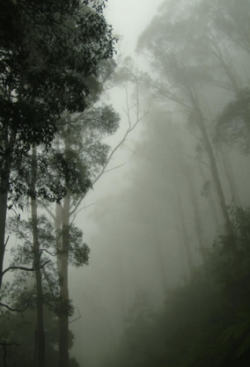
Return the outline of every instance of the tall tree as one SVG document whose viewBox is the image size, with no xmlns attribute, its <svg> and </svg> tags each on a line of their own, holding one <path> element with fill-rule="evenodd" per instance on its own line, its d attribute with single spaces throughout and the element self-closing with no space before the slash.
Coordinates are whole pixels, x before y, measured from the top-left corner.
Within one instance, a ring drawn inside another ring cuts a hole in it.
<svg viewBox="0 0 250 367">
<path fill-rule="evenodd" d="M 63 111 L 68 110 L 72 112 L 83 111 L 86 106 L 86 99 L 89 89 L 85 78 L 96 73 L 100 61 L 112 57 L 114 44 L 114 39 L 103 15 L 104 2 L 94 1 L 78 1 L 66 0 L 60 3 L 56 0 L 34 1 L 9 1 L 0 4 L 0 137 L 1 141 L 0 178 L 0 288 L 2 280 L 2 271 L 5 248 L 5 232 L 7 208 L 12 206 L 22 196 L 26 194 L 25 186 L 20 185 L 19 174 L 22 167 L 22 159 L 28 154 L 33 144 L 38 145 L 43 143 L 48 150 L 57 130 L 56 123 Z"/>
<path fill-rule="evenodd" d="M 190 120 L 192 120 L 200 134 L 202 144 L 207 154 L 212 175 L 217 192 L 228 236 L 232 239 L 229 243 L 234 247 L 233 235 L 233 229 L 227 208 L 226 201 L 211 139 L 209 135 L 213 124 L 208 125 L 207 121 L 210 119 L 204 107 L 204 101 L 206 88 L 217 88 L 218 84 L 218 79 L 215 79 L 212 73 L 212 67 L 216 74 L 223 69 L 219 81 L 223 83 L 228 80 L 232 84 L 232 75 L 228 72 L 229 67 L 224 58 L 228 58 L 219 40 L 214 37 L 214 29 L 210 27 L 209 19 L 199 27 L 201 19 L 195 15 L 195 10 L 198 6 L 197 3 L 191 4 L 182 2 L 181 6 L 173 2 L 165 2 L 162 8 L 161 14 L 156 17 L 148 28 L 143 34 L 139 40 L 138 46 L 139 50 L 145 50 L 149 55 L 152 61 L 152 65 L 160 78 L 152 80 L 146 78 L 154 93 L 161 101 L 172 101 L 173 106 L 179 105 L 187 114 Z M 222 53 L 223 59 L 220 58 Z"/>
</svg>

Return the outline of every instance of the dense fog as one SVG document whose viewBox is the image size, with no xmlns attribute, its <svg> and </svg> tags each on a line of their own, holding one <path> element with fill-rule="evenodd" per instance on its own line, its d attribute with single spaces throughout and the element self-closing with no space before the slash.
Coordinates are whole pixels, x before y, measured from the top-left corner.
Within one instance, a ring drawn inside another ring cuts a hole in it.
<svg viewBox="0 0 250 367">
<path fill-rule="evenodd" d="M 65 7 L 58 7 L 58 1 L 31 2 L 32 6 L 9 0 L 8 11 L 1 6 L 3 16 L 14 27 L 9 29 L 6 20 L 0 28 L 0 107 L 1 138 L 0 239 L 1 254 L 0 323 L 0 366 L 114 367 L 219 366 L 247 367 L 250 361 L 250 254 L 249 135 L 250 101 L 250 0 L 157 0 L 109 0 L 104 8 L 101 1 L 65 1 Z M 20 48 L 11 38 L 21 22 L 24 28 L 20 34 Z M 38 13 L 31 23 L 34 8 Z"/>
</svg>

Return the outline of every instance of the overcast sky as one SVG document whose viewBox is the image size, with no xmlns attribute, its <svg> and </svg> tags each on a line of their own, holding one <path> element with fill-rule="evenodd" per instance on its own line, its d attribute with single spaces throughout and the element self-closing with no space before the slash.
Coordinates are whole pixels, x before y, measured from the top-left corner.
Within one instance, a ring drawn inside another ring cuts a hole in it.
<svg viewBox="0 0 250 367">
<path fill-rule="evenodd" d="M 153 18 L 156 13 L 159 6 L 163 0 L 108 0 L 108 3 L 106 11 L 106 17 L 109 23 L 113 25 L 114 32 L 124 37 L 123 40 L 122 50 L 124 54 L 132 54 L 136 46 L 137 39 L 147 26 Z"/>
</svg>

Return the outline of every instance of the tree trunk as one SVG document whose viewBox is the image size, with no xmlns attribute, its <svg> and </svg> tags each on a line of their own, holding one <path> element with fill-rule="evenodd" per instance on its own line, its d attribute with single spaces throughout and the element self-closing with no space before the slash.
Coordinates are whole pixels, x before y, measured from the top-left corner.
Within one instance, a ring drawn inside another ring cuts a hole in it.
<svg viewBox="0 0 250 367">
<path fill-rule="evenodd" d="M 60 294 L 62 309 L 59 315 L 59 367 L 69 367 L 68 339 L 68 324 L 69 320 L 68 311 L 69 298 L 68 283 L 68 263 L 69 241 L 69 228 L 70 206 L 70 198 L 69 194 L 65 197 L 63 206 L 62 217 L 62 245 L 58 260 L 58 270 L 60 286 Z"/>
<path fill-rule="evenodd" d="M 37 299 L 37 311 L 36 309 L 37 317 L 37 322 L 35 334 L 35 366 L 40 367 L 44 367 L 45 363 L 45 343 L 44 328 L 43 305 L 43 293 L 42 280 L 41 269 L 37 269 L 35 272 L 36 283 Z M 31 199 L 31 204 L 32 222 L 33 236 L 34 261 L 33 268 L 37 268 L 41 265 L 40 258 L 40 249 L 38 236 L 37 219 L 37 205 L 36 200 Z"/>
<path fill-rule="evenodd" d="M 200 110 L 197 102 L 191 93 L 191 100 L 196 113 L 198 118 L 198 126 L 200 129 L 205 145 L 206 150 L 208 154 L 209 159 L 213 178 L 215 183 L 222 213 L 224 219 L 225 225 L 226 233 L 229 239 L 229 244 L 233 249 L 235 248 L 234 233 L 233 227 L 230 219 L 221 183 L 216 162 L 212 147 L 208 137 L 207 131 L 205 125 L 203 116 Z"/>
<path fill-rule="evenodd" d="M 180 193 L 178 189 L 178 179 L 176 173 L 175 167 L 173 165 L 174 185 L 177 208 L 178 217 L 178 221 L 180 222 L 182 238 L 183 242 L 182 241 L 182 246 L 185 253 L 185 259 L 187 263 L 188 273 L 189 280 L 192 276 L 194 272 L 194 263 L 191 249 L 190 248 L 187 229 L 186 226 L 185 219 L 183 213 L 181 201 L 180 197 Z"/>
<path fill-rule="evenodd" d="M 217 193 L 214 192 L 213 188 L 211 188 L 210 198 L 209 202 L 211 211 L 212 211 L 212 215 L 213 221 L 215 225 L 217 231 L 220 226 L 220 220 L 219 215 L 221 211 L 216 200 L 215 196 L 215 194 L 217 198 Z M 202 167 L 200 163 L 199 166 L 200 175 L 206 183 L 207 179 L 206 175 L 205 175 Z"/>
<path fill-rule="evenodd" d="M 157 264 L 159 265 L 160 273 L 161 278 L 163 287 L 163 294 L 165 295 L 166 293 L 169 289 L 168 279 L 167 275 L 166 266 L 164 260 L 164 256 L 162 250 L 160 241 L 157 233 L 152 229 L 153 236 L 152 241 L 156 248 L 156 254 Z"/>
<path fill-rule="evenodd" d="M 45 367 L 45 343 L 44 328 L 43 305 L 43 291 L 41 269 L 38 268 L 41 266 L 41 256 L 39 240 L 38 235 L 38 227 L 37 206 L 37 202 L 34 196 L 31 200 L 32 231 L 33 233 L 33 248 L 34 256 L 33 267 L 37 269 L 35 272 L 36 283 L 37 299 L 37 309 L 36 311 L 37 321 L 35 333 L 35 367 Z M 35 192 L 36 183 L 37 167 L 36 148 L 32 148 L 32 188 Z"/>
<path fill-rule="evenodd" d="M 4 260 L 5 248 L 5 232 L 7 215 L 8 197 L 8 190 L 9 176 L 9 172 L 6 172 L 5 175 L 2 174 L 0 186 L 0 288 L 1 290 L 2 280 L 3 264 Z"/>
<path fill-rule="evenodd" d="M 11 131 L 10 137 L 8 137 L 8 127 L 6 130 L 6 138 L 4 142 L 1 143 L 4 145 L 5 154 L 2 158 L 1 168 L 0 166 L 1 171 L 0 184 L 0 291 L 2 284 L 2 276 L 4 259 L 5 249 L 5 232 L 7 216 L 8 202 L 8 195 L 9 185 L 10 173 L 12 162 L 13 151 L 13 147 L 16 137 L 15 131 Z"/>
<path fill-rule="evenodd" d="M 242 207 L 241 202 L 238 191 L 234 176 L 230 163 L 226 157 L 222 147 L 221 153 L 223 164 L 228 181 L 231 192 L 233 202 L 239 207 Z"/>
<path fill-rule="evenodd" d="M 199 248 L 202 258 L 202 259 L 205 264 L 206 258 L 205 241 L 202 232 L 203 223 L 202 222 L 202 217 L 200 212 L 200 208 L 197 197 L 197 193 L 195 193 L 194 189 L 194 185 L 191 179 L 190 174 L 186 165 L 184 158 L 180 156 L 180 162 L 184 173 L 187 180 L 188 186 L 194 213 L 195 221 L 195 226 L 199 244 Z M 179 151 L 177 153 L 180 155 Z"/>
</svg>

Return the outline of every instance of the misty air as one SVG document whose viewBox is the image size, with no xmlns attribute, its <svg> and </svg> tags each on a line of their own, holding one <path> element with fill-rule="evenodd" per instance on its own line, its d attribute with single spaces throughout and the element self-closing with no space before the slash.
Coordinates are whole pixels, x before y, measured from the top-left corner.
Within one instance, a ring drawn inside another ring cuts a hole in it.
<svg viewBox="0 0 250 367">
<path fill-rule="evenodd" d="M 248 183 L 250 176 L 250 0 L 6 0 L 0 2 L 0 350 L 0 367 L 248 367 L 250 363 L 250 195 Z"/>
</svg>

